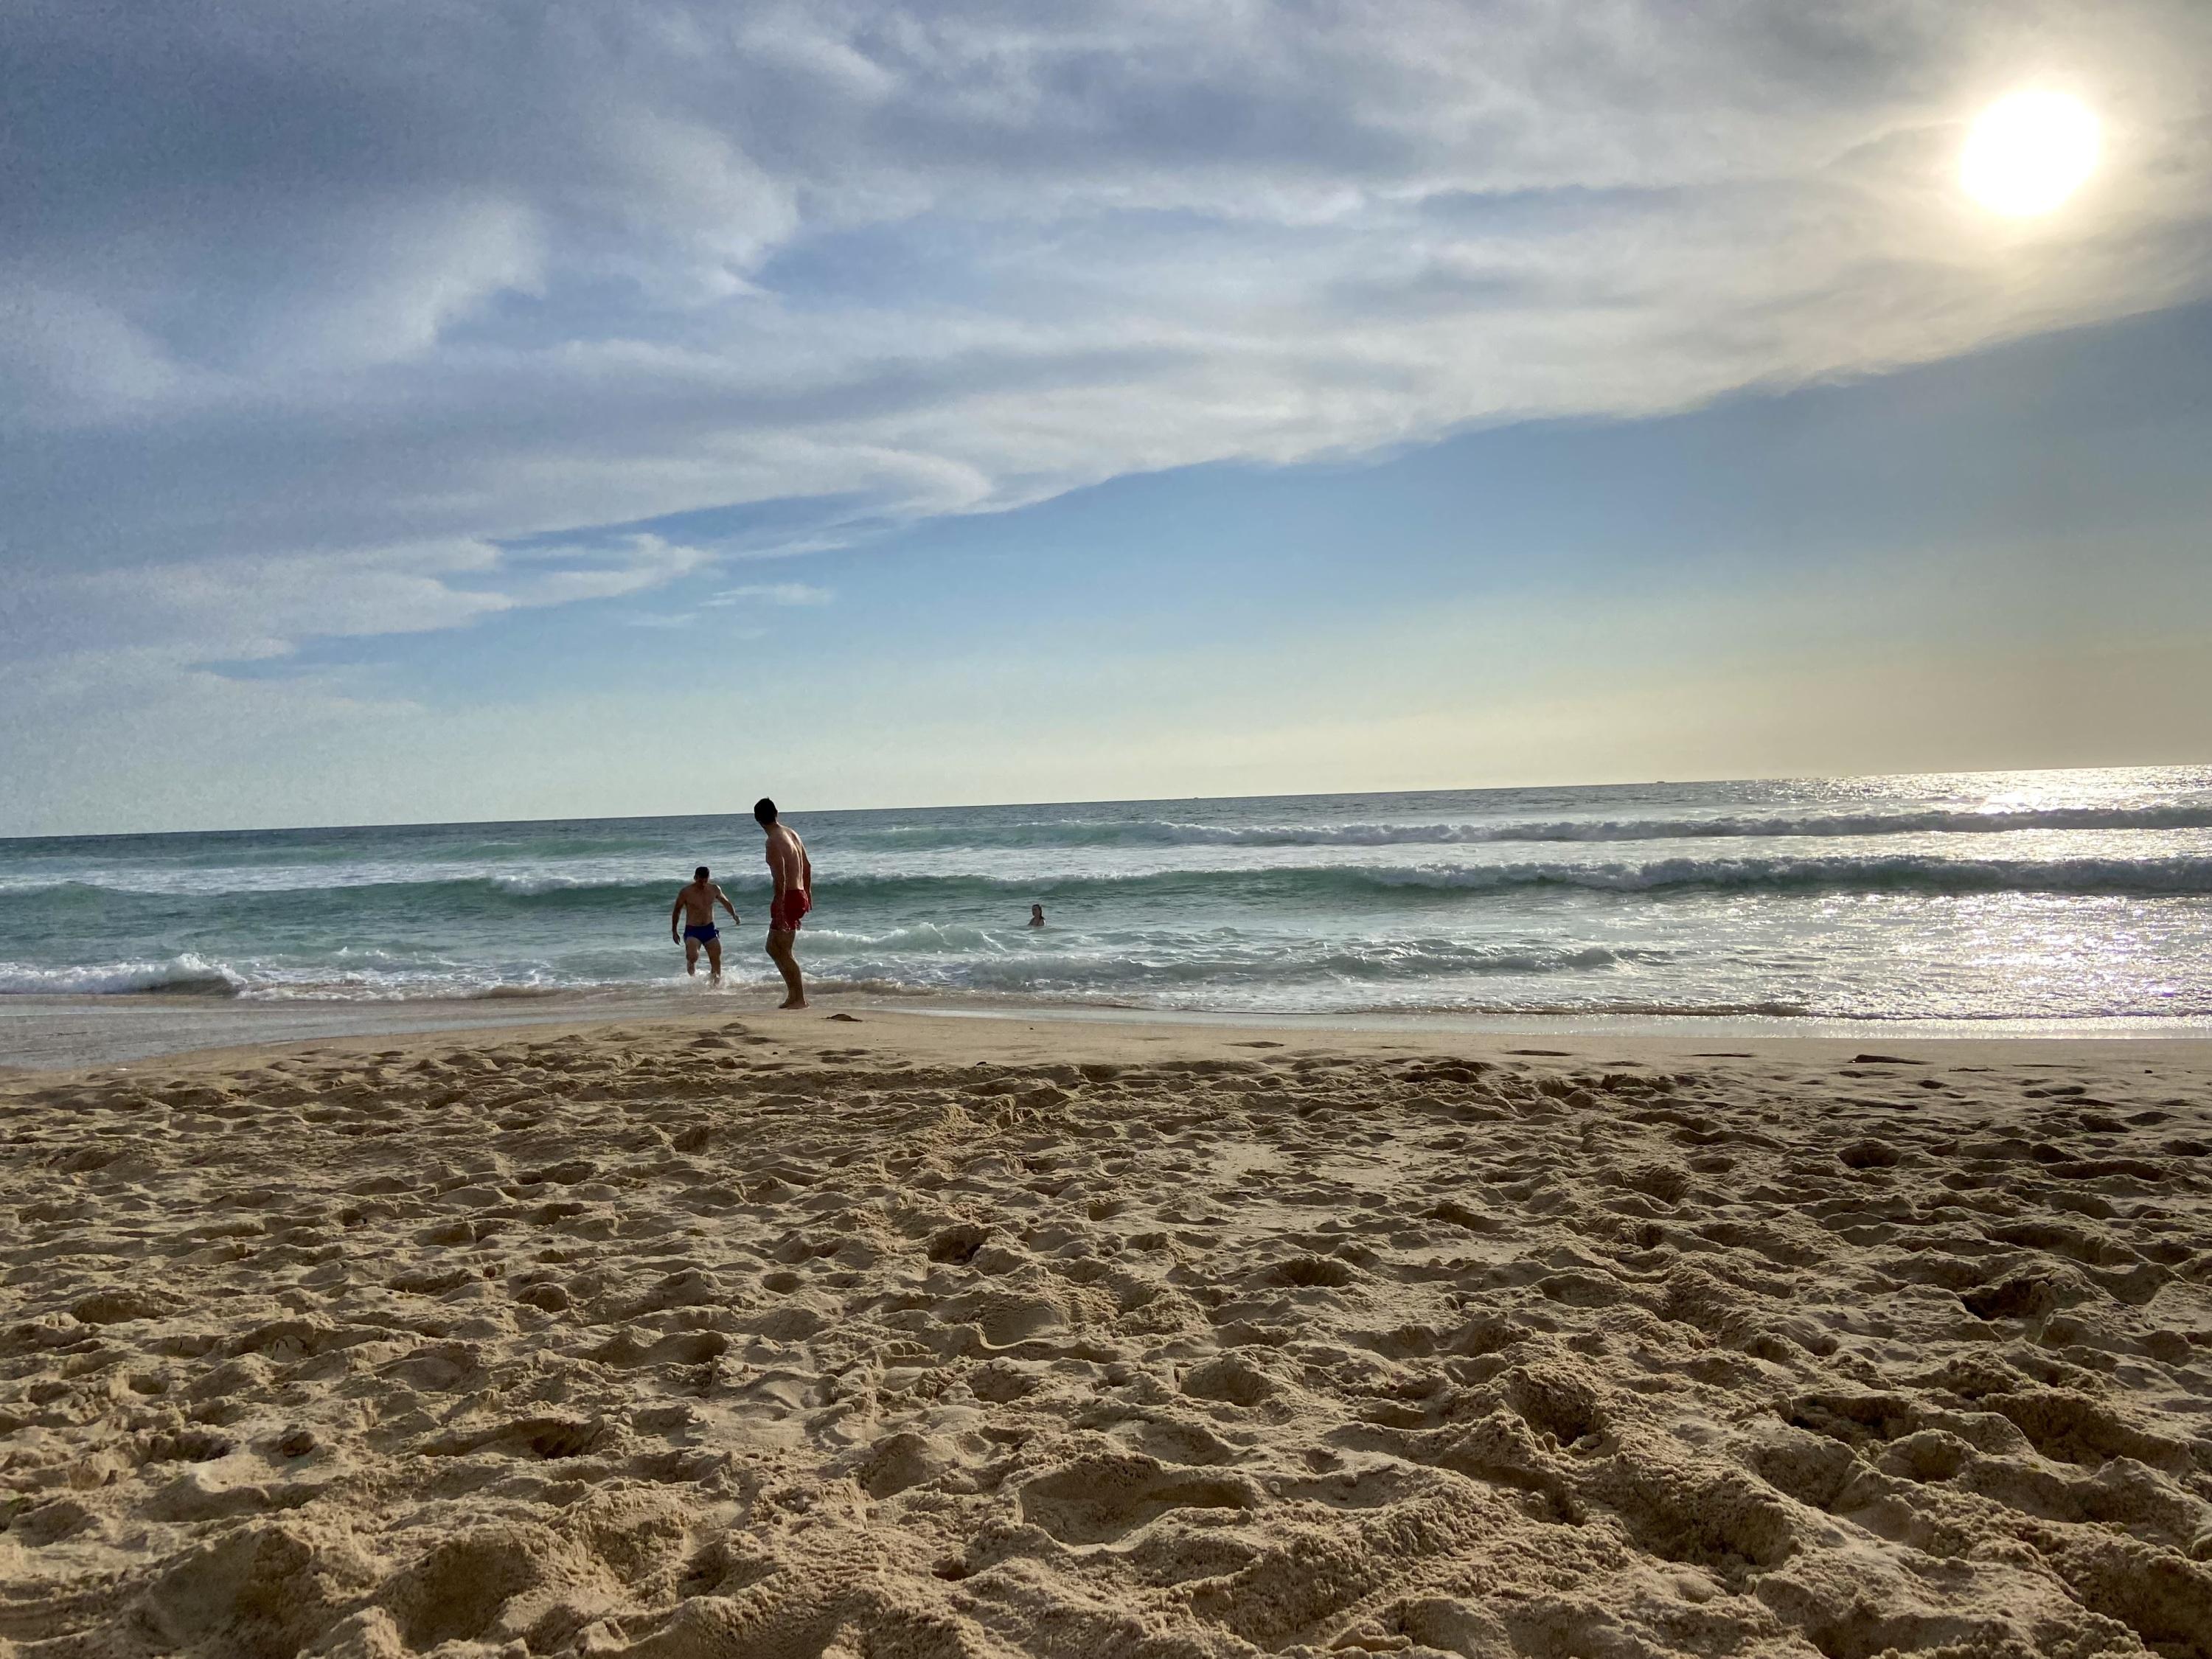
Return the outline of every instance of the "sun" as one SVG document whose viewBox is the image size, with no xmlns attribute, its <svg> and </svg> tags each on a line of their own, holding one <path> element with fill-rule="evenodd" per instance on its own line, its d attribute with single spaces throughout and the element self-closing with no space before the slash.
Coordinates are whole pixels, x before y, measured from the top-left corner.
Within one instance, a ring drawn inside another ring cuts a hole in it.
<svg viewBox="0 0 2212 1659">
<path fill-rule="evenodd" d="M 2094 114 L 2077 98 L 2051 91 L 2022 91 L 2005 97 L 1986 109 L 1972 125 L 1960 158 L 1960 183 L 1968 195 L 1988 209 L 2011 216 L 2028 216 L 2051 212 L 2072 195 L 2095 169 L 2100 150 L 2100 125 Z"/>
</svg>

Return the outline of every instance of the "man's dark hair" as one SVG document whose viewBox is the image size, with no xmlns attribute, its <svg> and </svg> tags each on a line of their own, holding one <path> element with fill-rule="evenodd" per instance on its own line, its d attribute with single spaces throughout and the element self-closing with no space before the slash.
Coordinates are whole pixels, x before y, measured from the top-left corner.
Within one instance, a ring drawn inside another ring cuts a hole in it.
<svg viewBox="0 0 2212 1659">
<path fill-rule="evenodd" d="M 708 866 L 702 866 L 696 868 L 695 872 L 695 879 L 703 882 L 710 878 Z"/>
<path fill-rule="evenodd" d="M 752 812 L 758 823 L 763 826 L 775 823 L 777 818 L 777 807 L 771 799 L 764 797 L 757 800 Z"/>
</svg>

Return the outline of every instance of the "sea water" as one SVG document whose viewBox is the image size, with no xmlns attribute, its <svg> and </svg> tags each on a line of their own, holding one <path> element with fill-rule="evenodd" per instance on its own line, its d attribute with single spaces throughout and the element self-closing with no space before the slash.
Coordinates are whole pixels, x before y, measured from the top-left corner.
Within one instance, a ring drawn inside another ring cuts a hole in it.
<svg viewBox="0 0 2212 1659">
<path fill-rule="evenodd" d="M 820 988 L 1259 1013 L 1412 1012 L 2054 1020 L 2212 1015 L 2212 768 L 1536 788 L 789 814 L 811 848 L 817 887 L 799 954 Z M 745 918 L 724 930 L 732 984 L 765 982 L 773 971 L 759 951 L 769 891 L 759 830 L 745 815 L 0 841 L 0 994 L 190 993 L 261 1000 L 382 1000 L 495 996 L 681 982 L 667 915 L 695 864 L 708 863 Z"/>
</svg>

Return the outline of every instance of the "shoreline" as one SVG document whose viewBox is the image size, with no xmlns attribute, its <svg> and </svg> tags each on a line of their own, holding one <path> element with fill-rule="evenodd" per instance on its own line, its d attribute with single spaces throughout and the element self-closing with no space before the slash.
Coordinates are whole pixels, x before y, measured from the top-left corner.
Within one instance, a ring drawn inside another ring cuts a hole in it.
<svg viewBox="0 0 2212 1659">
<path fill-rule="evenodd" d="M 447 999 L 255 1000 L 160 994 L 0 996 L 0 1076 L 21 1078 L 181 1057 L 343 1039 L 476 1032 L 488 1041 L 506 1031 L 752 1018 L 781 1020 L 766 989 L 749 985 L 714 992 L 682 985 L 579 992 L 555 991 Z M 836 1012 L 974 1023 L 1003 1021 L 1113 1027 L 1141 1026 L 1354 1036 L 1367 1033 L 1669 1043 L 1741 1042 L 1769 1045 L 1931 1042 L 1951 1044 L 2212 1043 L 2212 1017 L 1861 1020 L 1727 1014 L 1489 1013 L 1447 1011 L 1288 1013 L 1152 1008 L 936 994 L 887 999 L 879 993 L 822 989 L 809 1013 L 820 1019 Z"/>
</svg>

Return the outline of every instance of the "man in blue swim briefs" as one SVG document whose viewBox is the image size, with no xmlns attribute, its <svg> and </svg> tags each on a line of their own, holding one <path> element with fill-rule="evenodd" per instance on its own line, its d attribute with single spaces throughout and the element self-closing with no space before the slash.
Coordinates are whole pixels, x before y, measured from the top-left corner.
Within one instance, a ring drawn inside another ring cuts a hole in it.
<svg viewBox="0 0 2212 1659">
<path fill-rule="evenodd" d="M 733 925 L 741 925 L 739 916 L 720 886 L 710 881 L 708 866 L 697 866 L 693 882 L 680 890 L 671 913 L 672 939 L 684 945 L 687 975 L 696 975 L 700 949 L 703 945 L 710 964 L 710 982 L 719 986 L 721 976 L 721 950 L 714 914 L 717 902 L 730 914 Z M 679 915 L 684 921 L 680 939 L 677 933 Z"/>
</svg>

